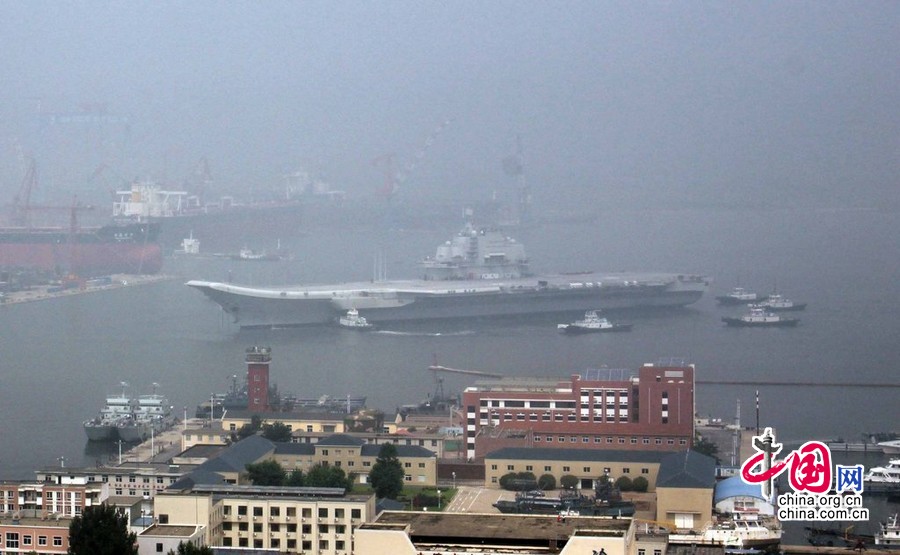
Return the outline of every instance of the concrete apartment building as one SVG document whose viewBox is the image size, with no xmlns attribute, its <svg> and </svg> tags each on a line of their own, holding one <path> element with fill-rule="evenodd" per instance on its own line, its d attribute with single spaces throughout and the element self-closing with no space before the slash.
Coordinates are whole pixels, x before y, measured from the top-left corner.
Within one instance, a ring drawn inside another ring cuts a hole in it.
<svg viewBox="0 0 900 555">
<path fill-rule="evenodd" d="M 203 529 L 203 544 L 213 546 L 275 550 L 316 555 L 349 555 L 353 549 L 353 533 L 358 526 L 373 519 L 375 514 L 375 495 L 347 495 L 342 488 L 303 488 L 193 483 L 199 476 L 193 479 L 183 481 L 158 496 L 155 501 L 157 522 L 161 525 L 181 527 L 196 537 L 195 526 Z M 182 538 L 170 530 L 165 544 L 176 543 Z"/>
<path fill-rule="evenodd" d="M 67 553 L 69 542 L 69 527 L 72 521 L 72 517 L 25 517 L 10 515 L 1 515 L 0 520 L 0 553 L 35 553 L 39 555 L 62 554 Z"/>
<path fill-rule="evenodd" d="M 463 402 L 466 412 L 466 452 L 469 459 L 480 459 L 490 452 L 505 447 L 527 447 L 678 451 L 690 448 L 693 444 L 694 426 L 694 366 L 677 360 L 643 365 L 635 374 L 626 370 L 599 369 L 572 375 L 568 381 L 542 378 L 503 378 L 478 382 L 464 391 Z"/>
</svg>

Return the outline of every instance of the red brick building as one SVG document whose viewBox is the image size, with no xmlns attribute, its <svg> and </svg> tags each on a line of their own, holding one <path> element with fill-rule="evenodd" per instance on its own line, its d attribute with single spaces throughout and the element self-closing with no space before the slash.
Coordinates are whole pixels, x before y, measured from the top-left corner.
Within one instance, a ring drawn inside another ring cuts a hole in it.
<svg viewBox="0 0 900 555">
<path fill-rule="evenodd" d="M 554 380 L 543 378 L 506 378 L 478 382 L 463 393 L 467 421 L 466 430 L 467 458 L 480 458 L 493 450 L 506 447 L 541 447 L 683 451 L 691 447 L 694 433 L 694 367 L 679 361 L 643 365 L 635 375 L 627 370 L 590 370 L 581 375 L 575 374 L 568 380 Z"/>
</svg>

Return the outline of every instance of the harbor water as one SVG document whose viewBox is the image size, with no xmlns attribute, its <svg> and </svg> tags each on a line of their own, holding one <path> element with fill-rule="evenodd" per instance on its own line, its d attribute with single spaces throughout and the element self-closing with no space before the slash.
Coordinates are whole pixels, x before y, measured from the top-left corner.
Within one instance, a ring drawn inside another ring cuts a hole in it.
<svg viewBox="0 0 900 555">
<path fill-rule="evenodd" d="M 134 395 L 150 393 L 154 381 L 180 414 L 192 415 L 197 404 L 230 386 L 232 375 L 244 373 L 243 351 L 252 344 L 272 347 L 271 378 L 281 390 L 305 397 L 367 395 L 369 406 L 391 413 L 400 405 L 418 402 L 436 390 L 435 377 L 426 369 L 435 361 L 444 366 L 519 376 L 566 376 L 589 368 L 636 369 L 644 363 L 673 358 L 697 365 L 696 412 L 732 421 L 739 401 L 744 425 L 755 426 L 758 389 L 760 424 L 775 426 L 782 441 L 838 438 L 859 442 L 865 433 L 900 430 L 900 388 L 865 386 L 900 383 L 900 262 L 896 212 L 873 210 L 692 210 L 603 211 L 591 222 L 547 224 L 509 232 L 526 246 L 534 271 L 666 271 L 707 274 L 712 280 L 709 295 L 687 309 L 610 315 L 611 319 L 635 324 L 629 333 L 568 336 L 556 331 L 561 317 L 466 321 L 433 321 L 385 327 L 364 333 L 332 327 L 240 331 L 216 305 L 183 283 L 189 279 L 224 280 L 259 285 L 344 281 L 417 276 L 415 263 L 458 230 L 303 229 L 295 236 L 271 237 L 251 248 L 271 248 L 277 239 L 294 258 L 280 261 L 243 261 L 206 257 L 167 258 L 164 271 L 175 276 L 171 281 L 0 307 L 0 416 L 5 449 L 0 454 L 0 479 L 29 479 L 36 468 L 64 463 L 68 466 L 94 465 L 110 452 L 86 441 L 81 422 L 96 415 L 106 396 L 125 380 Z M 741 309 L 718 307 L 713 298 L 737 285 L 763 293 L 777 292 L 808 305 L 795 329 L 735 329 L 724 326 L 721 316 L 739 314 Z M 444 392 L 459 392 L 474 380 L 470 376 L 444 375 Z M 799 382 L 805 386 L 774 385 L 780 382 Z M 233 250 L 244 246 L 238 233 Z M 843 387 L 809 385 L 816 384 L 854 384 Z"/>
</svg>

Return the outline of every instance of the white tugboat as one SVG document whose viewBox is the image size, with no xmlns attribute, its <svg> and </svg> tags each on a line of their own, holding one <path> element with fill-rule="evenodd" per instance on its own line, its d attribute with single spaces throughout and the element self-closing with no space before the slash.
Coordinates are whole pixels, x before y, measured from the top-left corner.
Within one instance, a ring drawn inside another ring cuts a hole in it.
<svg viewBox="0 0 900 555">
<path fill-rule="evenodd" d="M 778 311 L 798 311 L 806 309 L 806 303 L 797 303 L 778 294 L 772 294 L 765 299 L 758 303 L 749 305 L 752 307 L 759 308 L 775 312 Z"/>
<path fill-rule="evenodd" d="M 768 298 L 764 295 L 758 295 L 757 293 L 748 291 L 741 287 L 734 287 L 731 292 L 725 295 L 716 296 L 716 301 L 721 305 L 734 305 L 754 303 L 763 301 Z"/>
<path fill-rule="evenodd" d="M 896 513 L 887 519 L 886 523 L 881 523 L 879 531 L 875 535 L 874 542 L 876 547 L 884 549 L 900 549 L 900 516 Z"/>
<path fill-rule="evenodd" d="M 367 321 L 365 317 L 361 316 L 356 308 L 352 308 L 344 315 L 339 320 L 339 325 L 346 328 L 358 330 L 365 330 L 370 329 L 374 326 Z"/>
<path fill-rule="evenodd" d="M 558 324 L 558 330 L 568 334 L 578 334 L 596 332 L 606 332 L 629 331 L 633 328 L 632 324 L 623 324 L 610 322 L 607 318 L 600 317 L 598 311 L 592 310 L 586 312 L 583 319 L 567 324 Z"/>
<path fill-rule="evenodd" d="M 721 320 L 731 327 L 789 327 L 796 326 L 800 320 L 793 318 L 787 318 L 775 313 L 769 312 L 762 308 L 751 308 L 748 313 L 739 317 L 723 317 Z"/>
</svg>

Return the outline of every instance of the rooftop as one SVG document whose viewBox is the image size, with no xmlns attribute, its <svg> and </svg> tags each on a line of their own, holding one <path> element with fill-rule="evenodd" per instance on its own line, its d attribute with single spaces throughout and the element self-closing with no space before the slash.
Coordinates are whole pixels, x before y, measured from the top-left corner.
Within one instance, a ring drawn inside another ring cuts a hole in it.
<svg viewBox="0 0 900 555">
<path fill-rule="evenodd" d="M 624 535 L 627 531 L 631 521 L 627 519 L 616 519 L 597 517 L 568 517 L 565 522 L 558 522 L 555 515 L 525 515 L 486 513 L 481 514 L 473 513 L 406 512 L 384 511 L 375 521 L 374 525 L 410 525 L 410 537 L 414 540 L 446 540 L 459 541 L 466 538 L 473 538 L 478 541 L 485 540 L 491 543 L 503 543 L 523 541 L 554 541 L 567 538 L 577 530 L 596 530 L 603 534 Z"/>
<path fill-rule="evenodd" d="M 198 528 L 197 526 L 179 525 L 154 524 L 139 533 L 142 536 L 175 537 L 189 537 L 196 533 Z"/>
<path fill-rule="evenodd" d="M 594 449 L 549 448 L 539 447 L 508 447 L 491 452 L 485 456 L 485 460 L 491 459 L 516 460 L 543 460 L 552 461 L 556 460 L 596 462 L 614 462 L 659 463 L 671 453 L 656 451 L 637 451 Z"/>
</svg>

